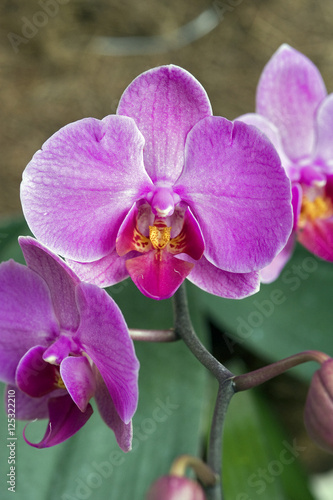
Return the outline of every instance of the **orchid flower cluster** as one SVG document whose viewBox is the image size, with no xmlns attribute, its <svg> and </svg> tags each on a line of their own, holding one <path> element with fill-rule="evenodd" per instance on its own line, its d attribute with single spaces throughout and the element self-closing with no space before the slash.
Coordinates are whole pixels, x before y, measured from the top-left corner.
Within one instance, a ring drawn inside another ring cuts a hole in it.
<svg viewBox="0 0 333 500">
<path fill-rule="evenodd" d="M 138 76 L 123 93 L 116 113 L 101 120 L 86 118 L 65 126 L 48 139 L 26 167 L 21 187 L 21 198 L 24 215 L 35 238 L 21 236 L 19 241 L 27 266 L 10 261 L 0 264 L 0 379 L 18 390 L 18 417 L 25 420 L 49 418 L 45 434 L 40 443 L 27 443 L 38 448 L 50 447 L 68 439 L 86 423 L 93 411 L 89 401 L 93 397 L 104 422 L 112 429 L 122 450 L 131 450 L 132 420 L 138 401 L 138 363 L 130 334 L 121 311 L 104 289 L 128 278 L 149 298 L 160 300 L 175 296 L 186 278 L 206 292 L 229 299 L 240 299 L 258 292 L 261 283 L 276 279 L 292 253 L 296 239 L 322 259 L 333 261 L 333 96 L 328 96 L 319 71 L 308 58 L 284 44 L 267 64 L 258 83 L 256 113 L 245 114 L 232 122 L 213 113 L 209 99 L 202 85 L 186 70 L 172 65 L 155 68 Z M 310 434 L 323 446 L 333 448 L 332 428 L 317 424 L 322 418 L 314 409 L 323 392 L 322 378 L 317 374 L 310 391 L 306 419 Z M 155 485 L 149 494 L 149 500 L 177 498 L 178 484 L 190 492 L 187 498 L 204 498 L 204 491 L 192 480 L 172 479 L 172 475 Z M 221 368 L 223 382 L 230 380 L 230 393 L 258 384 L 238 378 Z M 321 373 L 327 378 L 331 372 L 331 361 L 323 357 Z M 333 391 L 331 378 L 327 407 L 332 406 Z M 175 332 L 187 342 L 181 328 Z"/>
<path fill-rule="evenodd" d="M 292 184 L 293 230 L 286 245 L 269 266 L 260 272 L 262 281 L 268 283 L 277 278 L 292 253 L 296 239 L 310 251 L 324 260 L 333 262 L 333 94 L 327 95 L 326 88 L 320 73 L 314 64 L 305 56 L 284 43 L 274 55 L 264 69 L 258 84 L 256 100 L 256 113 L 249 113 L 238 118 L 244 122 L 255 126 L 267 135 L 274 145 Z"/>
</svg>

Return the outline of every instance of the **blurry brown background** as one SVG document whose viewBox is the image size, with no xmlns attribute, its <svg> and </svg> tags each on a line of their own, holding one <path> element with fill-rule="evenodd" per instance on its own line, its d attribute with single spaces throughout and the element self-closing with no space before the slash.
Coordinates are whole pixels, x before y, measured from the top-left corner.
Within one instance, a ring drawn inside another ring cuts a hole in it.
<svg viewBox="0 0 333 500">
<path fill-rule="evenodd" d="M 65 124 L 87 116 L 100 118 L 114 112 L 122 92 L 135 76 L 151 67 L 171 63 L 178 64 L 193 73 L 205 87 L 212 102 L 214 113 L 232 119 L 243 113 L 254 110 L 255 88 L 263 66 L 282 42 L 286 42 L 303 52 L 316 63 L 323 75 L 329 92 L 333 90 L 333 2 L 325 0 L 167 0 L 95 0 L 2 0 L 0 8 L 1 37 L 0 54 L 0 215 L 20 212 L 19 185 L 23 169 L 34 153 L 51 134 Z M 112 37 L 107 54 L 102 54 L 99 36 Z M 122 42 L 128 43 L 128 36 L 145 38 L 130 40 L 124 54 L 119 53 Z"/>
</svg>

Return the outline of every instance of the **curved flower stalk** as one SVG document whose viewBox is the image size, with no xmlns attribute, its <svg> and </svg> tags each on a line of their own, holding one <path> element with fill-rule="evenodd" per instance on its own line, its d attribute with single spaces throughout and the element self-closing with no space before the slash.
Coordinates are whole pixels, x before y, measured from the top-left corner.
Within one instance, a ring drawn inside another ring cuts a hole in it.
<svg viewBox="0 0 333 500">
<path fill-rule="evenodd" d="M 66 264 L 31 237 L 21 237 L 19 241 L 28 267 L 11 261 L 0 264 L 0 379 L 16 392 L 16 418 L 23 419 L 49 418 L 49 422 L 44 436 L 40 443 L 34 444 L 25 439 L 30 444 L 38 448 L 50 447 L 66 440 L 79 430 L 91 416 L 93 411 L 89 401 L 94 396 L 100 413 L 104 421 L 114 432 L 119 445 L 125 452 L 131 449 L 132 430 L 131 419 L 136 409 L 138 396 L 137 380 L 139 366 L 125 321 L 119 309 L 107 293 L 96 286 L 81 282 Z"/>
<path fill-rule="evenodd" d="M 23 210 L 28 223 L 37 238 L 58 254 L 64 257 L 82 280 L 104 287 L 114 284 L 130 276 L 142 293 L 156 300 L 171 297 L 186 277 L 204 290 L 223 297 L 240 298 L 256 292 L 259 287 L 259 270 L 268 265 L 285 244 L 291 231 L 292 215 L 290 200 L 290 184 L 274 148 L 261 132 L 240 122 L 232 123 L 221 117 L 212 116 L 211 105 L 204 89 L 192 75 L 179 67 L 170 65 L 149 70 L 136 78 L 125 91 L 120 101 L 116 115 L 110 115 L 101 120 L 89 118 L 67 125 L 52 136 L 35 155 L 24 171 L 21 192 Z"/>
<path fill-rule="evenodd" d="M 320 368 L 313 375 L 307 397 L 304 414 L 304 420 L 305 426 L 310 437 L 318 446 L 330 453 L 333 453 L 333 359 L 323 352 L 317 351 L 304 351 L 251 372 L 245 374 L 234 376 L 232 379 L 235 391 L 241 391 L 250 389 L 259 385 L 269 380 L 302 363 L 314 361 L 320 364 Z"/>
<path fill-rule="evenodd" d="M 277 278 L 292 253 L 296 239 L 310 251 L 325 260 L 333 261 L 333 94 L 328 95 L 322 78 L 317 68 L 308 58 L 285 43 L 275 53 L 265 67 L 259 81 L 256 99 L 256 112 L 240 116 L 238 120 L 254 125 L 267 135 L 278 151 L 283 165 L 292 183 L 294 220 L 293 231 L 286 246 L 267 268 L 261 272 L 262 282 L 270 282 Z"/>
</svg>

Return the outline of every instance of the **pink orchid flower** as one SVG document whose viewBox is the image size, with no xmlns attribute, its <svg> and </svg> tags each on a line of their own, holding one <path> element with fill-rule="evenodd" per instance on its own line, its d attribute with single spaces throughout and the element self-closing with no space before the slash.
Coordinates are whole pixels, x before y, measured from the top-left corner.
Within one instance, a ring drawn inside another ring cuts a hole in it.
<svg viewBox="0 0 333 500">
<path fill-rule="evenodd" d="M 30 237 L 20 237 L 20 244 L 28 266 L 24 266 L 11 260 L 0 264 L 0 380 L 8 384 L 9 391 L 15 391 L 16 418 L 27 420 L 49 418 L 46 433 L 40 443 L 30 443 L 24 434 L 25 440 L 34 447 L 43 448 L 58 444 L 69 438 L 83 426 L 94 412 L 89 400 L 94 396 L 103 421 L 114 431 L 119 446 L 126 452 L 131 448 L 132 432 L 131 420 L 137 406 L 138 392 L 138 363 L 125 321 L 118 307 L 105 291 L 94 285 L 82 283 L 68 266 L 59 258 Z"/>
<path fill-rule="evenodd" d="M 82 280 L 104 287 L 114 284 L 130 276 L 142 293 L 154 299 L 164 299 L 172 296 L 186 278 L 208 292 L 224 297 L 241 298 L 259 290 L 259 270 L 268 265 L 285 244 L 291 231 L 292 219 L 290 184 L 275 150 L 263 133 L 240 122 L 231 123 L 224 118 L 212 115 L 211 106 L 205 90 L 193 76 L 183 69 L 172 65 L 155 68 L 140 75 L 127 88 L 120 100 L 117 113 L 100 120 L 89 118 L 67 125 L 52 136 L 35 155 L 24 171 L 21 192 L 23 210 L 28 223 L 35 236 L 53 251 L 63 256 Z"/>
<path fill-rule="evenodd" d="M 265 67 L 259 81 L 256 99 L 256 113 L 245 114 L 237 119 L 249 124 L 254 125 L 264 132 L 274 145 L 279 154 L 283 165 L 292 183 L 294 220 L 293 231 L 285 247 L 267 268 L 261 272 L 262 282 L 270 282 L 277 278 L 292 253 L 296 239 L 311 252 L 323 259 L 333 262 L 333 94 L 328 95 L 322 78 L 316 66 L 305 56 L 285 43 L 275 53 Z"/>
</svg>

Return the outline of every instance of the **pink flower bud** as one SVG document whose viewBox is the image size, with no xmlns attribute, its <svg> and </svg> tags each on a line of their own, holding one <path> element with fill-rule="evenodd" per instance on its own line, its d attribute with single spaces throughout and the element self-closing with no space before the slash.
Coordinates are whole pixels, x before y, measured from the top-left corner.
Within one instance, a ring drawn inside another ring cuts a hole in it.
<svg viewBox="0 0 333 500">
<path fill-rule="evenodd" d="M 147 495 L 147 500 L 205 500 L 205 496 L 202 487 L 196 482 L 186 477 L 173 476 L 169 475 L 170 476 L 163 476 L 153 483 Z"/>
<path fill-rule="evenodd" d="M 328 452 L 333 454 L 333 359 L 330 358 L 322 364 L 320 369 L 314 374 L 310 387 L 306 403 L 304 418 L 306 428 L 309 435 L 313 440 L 319 446 Z"/>
</svg>

